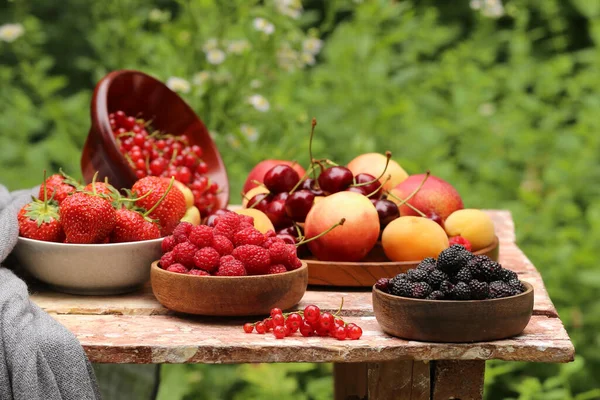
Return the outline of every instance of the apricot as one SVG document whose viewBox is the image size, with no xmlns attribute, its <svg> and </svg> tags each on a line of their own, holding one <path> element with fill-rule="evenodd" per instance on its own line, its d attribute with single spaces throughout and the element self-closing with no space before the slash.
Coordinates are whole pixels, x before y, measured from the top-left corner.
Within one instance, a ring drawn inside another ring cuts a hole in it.
<svg viewBox="0 0 600 400">
<path fill-rule="evenodd" d="M 186 209 L 186 211 L 184 215 L 181 219 L 181 221 L 185 221 L 190 223 L 194 225 L 199 225 L 201 221 L 201 215 L 199 209 L 195 206 L 192 205 Z"/>
<path fill-rule="evenodd" d="M 246 215 L 254 218 L 254 227 L 263 234 L 270 230 L 275 230 L 274 226 L 266 214 L 259 210 L 255 209 L 248 209 L 244 208 L 242 209 L 238 209 L 234 211 L 241 215 Z"/>
<path fill-rule="evenodd" d="M 387 159 L 385 155 L 378 153 L 365 153 L 356 157 L 346 165 L 350 169 L 354 175 L 361 173 L 366 173 L 378 178 L 384 170 Z M 385 173 L 380 179 L 380 182 L 384 182 L 388 175 L 391 175 L 390 180 L 383 185 L 383 190 L 390 190 L 405 180 L 409 176 L 403 168 L 394 160 L 390 160 L 389 164 Z"/>
<path fill-rule="evenodd" d="M 454 212 L 445 220 L 445 228 L 446 232 L 449 237 L 458 236 L 462 236 L 470 242 L 472 247 L 472 251 L 480 250 L 492 244 L 495 239 L 495 229 L 493 221 L 488 214 L 478 209 L 462 209 Z"/>
<path fill-rule="evenodd" d="M 396 219 L 387 225 L 382 234 L 382 246 L 387 257 L 393 261 L 419 261 L 428 257 L 432 257 L 437 258 L 440 252 L 449 246 L 448 238 L 445 231 L 435 222 L 427 218 L 411 216 L 405 216 Z"/>
</svg>

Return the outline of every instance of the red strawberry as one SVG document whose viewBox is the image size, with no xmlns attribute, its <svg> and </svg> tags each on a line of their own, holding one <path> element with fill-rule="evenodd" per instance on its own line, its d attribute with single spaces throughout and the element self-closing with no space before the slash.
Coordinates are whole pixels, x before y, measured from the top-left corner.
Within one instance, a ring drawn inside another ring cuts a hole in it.
<svg viewBox="0 0 600 400">
<path fill-rule="evenodd" d="M 51 198 L 59 204 L 70 194 L 74 192 L 81 187 L 77 181 L 62 172 L 59 174 L 54 174 L 47 178 L 44 183 L 46 186 L 46 195 L 44 195 L 44 185 L 40 186 L 40 191 L 38 195 L 39 199 L 43 200 Z"/>
<path fill-rule="evenodd" d="M 58 207 L 52 204 L 48 204 L 48 201 L 43 202 L 39 200 L 35 200 L 27 204 L 18 212 L 19 233 L 22 237 L 44 241 L 57 242 L 62 242 L 65 236 L 59 221 Z"/>
<path fill-rule="evenodd" d="M 83 191 L 92 193 L 97 194 L 105 195 L 109 200 L 114 201 L 120 199 L 120 195 L 116 188 L 108 183 L 107 181 L 103 182 L 97 182 L 93 181 L 84 187 Z"/>
<path fill-rule="evenodd" d="M 137 181 L 132 188 L 132 192 L 139 198 L 136 202 L 137 206 L 150 210 L 159 202 L 158 206 L 151 211 L 148 216 L 159 221 L 161 228 L 161 235 L 165 236 L 171 234 L 186 212 L 186 205 L 183 193 L 179 190 L 171 190 L 172 184 L 162 178 L 153 176 L 147 176 Z M 160 200 L 164 195 L 164 200 Z"/>
<path fill-rule="evenodd" d="M 110 242 L 116 243 L 125 242 L 131 242 L 155 239 L 160 238 L 160 230 L 156 223 L 149 219 L 139 212 L 123 208 L 116 210 L 116 223 L 114 228 L 110 234 Z"/>
<path fill-rule="evenodd" d="M 107 239 L 116 224 L 116 211 L 109 200 L 101 197 L 82 192 L 76 192 L 63 200 L 60 206 L 59 210 L 61 222 L 66 235 L 66 242 L 71 243 L 81 243 L 85 244 L 100 243 Z"/>
</svg>

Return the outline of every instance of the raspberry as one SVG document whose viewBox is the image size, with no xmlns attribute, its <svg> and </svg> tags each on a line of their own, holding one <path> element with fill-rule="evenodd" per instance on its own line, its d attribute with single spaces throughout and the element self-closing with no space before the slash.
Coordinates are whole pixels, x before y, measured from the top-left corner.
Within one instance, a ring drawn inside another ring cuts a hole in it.
<svg viewBox="0 0 600 400">
<path fill-rule="evenodd" d="M 240 222 L 240 215 L 232 212 L 221 215 L 215 219 L 215 223 L 214 230 L 216 234 L 220 234 L 226 237 L 231 240 L 233 240 L 234 233 L 238 231 Z"/>
<path fill-rule="evenodd" d="M 162 255 L 162 256 L 159 262 L 159 264 L 162 269 L 166 269 L 167 268 L 171 265 L 175 263 L 175 259 L 173 253 L 171 252 L 167 252 Z"/>
<path fill-rule="evenodd" d="M 274 230 L 270 229 L 265 233 L 265 238 L 277 237 L 276 236 L 276 232 Z"/>
<path fill-rule="evenodd" d="M 276 274 L 280 273 L 287 272 L 287 270 L 285 266 L 281 264 L 274 264 L 273 266 L 272 264 L 268 271 L 268 274 Z"/>
<path fill-rule="evenodd" d="M 232 255 L 237 259 L 243 263 L 246 270 L 249 275 L 259 275 L 267 273 L 271 264 L 271 258 L 270 260 L 269 250 L 263 248 L 255 245 L 244 245 L 233 249 Z"/>
<path fill-rule="evenodd" d="M 205 247 L 196 252 L 193 258 L 194 264 L 199 268 L 211 272 L 217 269 L 219 265 L 221 255 L 214 248 L 210 247 Z"/>
<path fill-rule="evenodd" d="M 170 265 L 166 270 L 170 272 L 185 274 L 189 273 L 188 272 L 188 270 L 184 265 L 177 263 Z"/>
<path fill-rule="evenodd" d="M 198 249 L 191 243 L 186 241 L 178 244 L 173 248 L 173 253 L 175 261 L 187 267 L 192 268 L 194 265 L 194 255 Z"/>
<path fill-rule="evenodd" d="M 244 223 L 247 224 L 254 226 L 254 218 L 250 216 L 240 214 L 239 216 L 240 224 Z"/>
<path fill-rule="evenodd" d="M 229 255 L 221 257 L 219 264 L 219 268 L 215 274 L 217 276 L 244 276 L 247 274 L 243 264 L 240 260 L 236 260 L 233 256 Z"/>
<path fill-rule="evenodd" d="M 249 227 L 243 229 L 239 231 L 234 234 L 234 242 L 235 246 L 250 245 L 254 245 L 261 246 L 265 240 L 264 235 L 253 227 Z"/>
<path fill-rule="evenodd" d="M 302 264 L 301 260 L 298 258 L 297 253 L 296 246 L 292 244 L 286 244 L 288 250 L 288 254 L 287 263 L 285 263 L 290 271 L 293 270 L 300 268 Z"/>
<path fill-rule="evenodd" d="M 255 229 L 254 225 L 246 222 L 240 222 L 240 223 L 237 228 L 239 232 L 240 231 L 249 228 L 253 228 Z"/>
<path fill-rule="evenodd" d="M 265 235 L 266 238 L 262 245 L 262 247 L 269 249 L 273 244 L 278 242 L 283 243 L 285 243 L 281 238 L 277 237 L 267 236 Z"/>
<path fill-rule="evenodd" d="M 166 253 L 172 251 L 174 247 L 177 243 L 174 237 L 172 236 L 166 236 L 163 240 L 161 244 L 161 248 L 163 253 Z"/>
<path fill-rule="evenodd" d="M 212 240 L 212 247 L 222 256 L 228 255 L 232 253 L 234 247 L 231 241 L 224 236 L 220 235 L 215 235 Z"/>
<path fill-rule="evenodd" d="M 455 244 L 462 245 L 466 250 L 471 251 L 472 251 L 472 247 L 470 242 L 465 238 L 461 236 L 454 236 L 449 239 L 449 245 L 451 246 Z"/>
<path fill-rule="evenodd" d="M 205 225 L 197 225 L 192 228 L 189 237 L 189 241 L 199 248 L 211 246 L 213 237 L 213 228 L 209 227 Z"/>
<path fill-rule="evenodd" d="M 375 284 L 375 287 L 380 290 L 387 293 L 390 281 L 390 280 L 386 278 L 379 278 Z"/>
<path fill-rule="evenodd" d="M 181 243 L 187 241 L 188 241 L 188 237 L 194 225 L 188 222 L 180 222 L 175 228 L 172 235 L 177 243 Z"/>
<path fill-rule="evenodd" d="M 289 257 L 289 250 L 286 244 L 282 241 L 280 242 L 274 242 L 268 249 L 269 255 L 272 262 L 278 264 L 287 264 Z"/>
<path fill-rule="evenodd" d="M 195 269 L 191 269 L 188 273 L 189 275 L 206 276 L 210 276 L 210 273 L 204 270 L 193 268 Z"/>
</svg>

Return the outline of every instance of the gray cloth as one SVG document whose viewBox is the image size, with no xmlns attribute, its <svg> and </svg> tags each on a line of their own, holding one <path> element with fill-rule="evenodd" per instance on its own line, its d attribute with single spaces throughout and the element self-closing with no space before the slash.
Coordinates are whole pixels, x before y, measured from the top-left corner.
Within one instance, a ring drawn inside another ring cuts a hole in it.
<svg viewBox="0 0 600 400">
<path fill-rule="evenodd" d="M 74 335 L 36 305 L 30 301 L 26 284 L 9 269 L 0 266 L 0 400 L 68 399 L 81 400 L 101 398 L 93 369 L 80 344 Z M 18 234 L 17 213 L 22 206 L 31 200 L 31 194 L 38 191 L 27 190 L 10 193 L 4 186 L 0 185 L 0 262 L 4 262 L 16 243 Z"/>
</svg>

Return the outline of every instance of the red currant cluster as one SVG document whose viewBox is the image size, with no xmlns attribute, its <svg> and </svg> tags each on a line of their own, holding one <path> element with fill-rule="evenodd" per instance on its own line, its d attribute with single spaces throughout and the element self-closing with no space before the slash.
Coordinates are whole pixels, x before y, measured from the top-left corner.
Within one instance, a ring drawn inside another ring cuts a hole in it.
<svg viewBox="0 0 600 400">
<path fill-rule="evenodd" d="M 190 145 L 189 138 L 185 135 L 178 136 L 152 131 L 149 121 L 126 115 L 123 111 L 117 111 L 109 114 L 109 121 L 120 150 L 139 179 L 149 175 L 168 177 L 174 176 L 177 180 L 190 188 L 194 196 L 195 205 L 202 213 L 210 211 L 216 207 L 217 201 L 216 195 L 219 191 L 219 186 L 204 175 L 208 172 L 208 165 L 202 160 L 203 150 L 199 145 Z"/>
<path fill-rule="evenodd" d="M 354 323 L 346 323 L 342 318 L 338 316 L 339 311 L 334 314 L 327 312 L 321 313 L 320 309 L 315 305 L 309 305 L 302 311 L 284 313 L 278 308 L 273 308 L 270 313 L 270 317 L 258 322 L 244 324 L 243 328 L 246 333 L 252 333 L 255 329 L 258 334 L 263 334 L 272 331 L 274 336 L 278 339 L 282 339 L 299 331 L 301 335 L 305 337 L 315 336 L 330 336 L 342 341 L 346 339 L 357 340 L 362 336 L 362 329 Z"/>
</svg>

